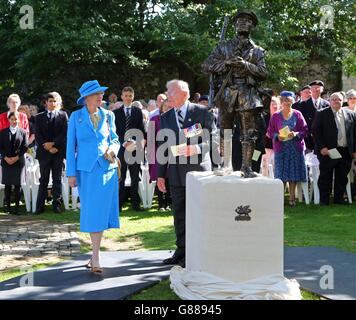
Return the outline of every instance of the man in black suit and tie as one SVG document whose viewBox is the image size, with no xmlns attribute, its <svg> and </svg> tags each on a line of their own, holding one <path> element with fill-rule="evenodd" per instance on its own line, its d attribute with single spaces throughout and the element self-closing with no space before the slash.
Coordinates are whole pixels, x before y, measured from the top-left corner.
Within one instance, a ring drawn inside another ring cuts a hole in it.
<svg viewBox="0 0 356 320">
<path fill-rule="evenodd" d="M 352 158 L 356 158 L 356 114 L 345 108 L 342 108 L 343 96 L 338 92 L 332 94 L 330 98 L 331 107 L 321 110 L 317 112 L 313 126 L 313 134 L 317 154 L 320 164 L 320 174 L 318 182 L 318 186 L 320 191 L 320 205 L 329 205 L 329 199 L 332 189 L 333 174 L 334 176 L 334 204 L 347 204 L 344 197 L 348 180 L 348 174 L 351 168 Z M 335 150 L 340 154 L 339 158 L 333 156 Z"/>
<path fill-rule="evenodd" d="M 25 154 L 28 148 L 27 134 L 26 131 L 19 127 L 19 122 L 20 118 L 19 114 L 16 110 L 15 112 L 9 112 L 8 119 L 10 123 L 10 127 L 0 131 L 0 151 L 1 157 L 2 177 L 1 182 L 5 187 L 5 201 L 8 213 L 10 214 L 14 213 L 15 215 L 19 214 L 19 204 L 21 193 L 20 194 L 21 186 L 21 176 L 25 163 Z M 14 185 L 15 201 L 15 209 L 12 213 L 11 206 L 11 201 L 12 185 Z"/>
<path fill-rule="evenodd" d="M 173 108 L 161 115 L 161 130 L 165 130 L 170 137 L 166 136 L 166 141 L 168 149 L 168 160 L 164 161 L 163 157 L 157 151 L 158 169 L 158 176 L 157 183 L 158 187 L 161 192 L 166 192 L 165 178 L 168 177 L 171 192 L 176 238 L 176 250 L 172 257 L 162 261 L 166 264 L 178 264 L 185 268 L 185 247 L 186 241 L 185 237 L 186 205 L 186 176 L 188 172 L 195 171 L 207 171 L 211 170 L 210 148 L 210 135 L 212 136 L 212 140 L 217 146 L 217 131 L 213 116 L 205 107 L 189 102 L 190 93 L 188 83 L 180 80 L 172 80 L 167 83 L 167 90 L 168 104 Z M 200 125 L 203 130 L 201 134 L 198 134 L 194 137 L 186 138 L 185 128 L 193 128 L 194 125 Z M 174 155 L 171 147 L 177 145 L 183 144 Z"/>
<path fill-rule="evenodd" d="M 321 95 L 324 89 L 324 83 L 319 80 L 313 80 L 309 85 L 311 89 L 311 96 L 308 100 L 304 101 L 297 105 L 294 105 L 293 108 L 300 111 L 305 119 L 309 130 L 308 136 L 304 139 L 306 144 L 307 152 L 314 151 L 314 143 L 312 135 L 312 126 L 315 116 L 316 112 L 330 106 L 328 101 L 321 98 Z"/>
<path fill-rule="evenodd" d="M 143 116 L 141 109 L 132 105 L 134 98 L 134 90 L 130 87 L 125 87 L 122 91 L 121 98 L 124 104 L 118 109 L 114 110 L 116 128 L 120 143 L 120 148 L 118 156 L 121 162 L 121 176 L 119 192 L 120 210 L 121 212 L 123 203 L 127 197 L 125 194 L 125 184 L 127 169 L 129 169 L 131 181 L 130 191 L 132 208 L 136 211 L 144 211 L 140 206 L 140 200 L 138 192 L 140 167 L 141 163 L 144 159 L 143 147 L 146 134 L 144 127 Z"/>
<path fill-rule="evenodd" d="M 54 212 L 59 214 L 62 210 L 61 206 L 62 202 L 62 185 L 61 181 L 63 166 L 63 159 L 65 158 L 66 150 L 67 128 L 68 117 L 64 111 L 56 110 L 57 106 L 57 99 L 55 93 L 49 93 L 46 97 L 46 111 L 41 112 L 36 116 L 35 127 L 35 136 L 37 147 L 36 158 L 38 159 L 40 166 L 40 183 L 36 206 L 36 213 L 39 214 L 44 212 L 45 208 L 45 200 L 47 196 L 47 189 L 49 181 L 50 173 L 52 171 L 53 188 L 52 189 L 53 202 L 52 203 Z"/>
</svg>

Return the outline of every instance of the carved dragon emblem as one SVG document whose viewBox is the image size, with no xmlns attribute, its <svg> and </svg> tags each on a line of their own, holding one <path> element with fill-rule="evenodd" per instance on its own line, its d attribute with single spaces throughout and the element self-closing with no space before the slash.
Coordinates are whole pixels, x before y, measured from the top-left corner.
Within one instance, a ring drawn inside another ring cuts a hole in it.
<svg viewBox="0 0 356 320">
<path fill-rule="evenodd" d="M 236 221 L 250 221 L 251 219 L 251 217 L 249 215 L 252 211 L 249 204 L 245 206 L 241 205 L 236 208 L 235 211 L 238 215 L 235 218 Z"/>
</svg>

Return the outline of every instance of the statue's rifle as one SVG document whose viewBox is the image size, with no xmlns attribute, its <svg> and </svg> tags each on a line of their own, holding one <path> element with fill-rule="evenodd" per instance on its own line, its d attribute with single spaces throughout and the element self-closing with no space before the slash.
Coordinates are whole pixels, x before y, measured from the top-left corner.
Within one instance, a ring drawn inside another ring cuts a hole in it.
<svg viewBox="0 0 356 320">
<path fill-rule="evenodd" d="M 210 109 L 214 107 L 216 100 L 215 94 L 214 91 L 214 74 L 212 73 L 210 74 L 209 83 L 209 103 L 208 108 Z M 225 16 L 223 26 L 220 35 L 219 43 L 223 41 L 225 39 L 227 27 L 228 27 L 228 23 L 229 19 L 228 16 Z"/>
<path fill-rule="evenodd" d="M 227 75 L 224 79 L 218 91 L 218 92 L 215 97 L 214 102 L 216 102 L 219 98 L 225 89 L 227 84 L 231 77 L 232 73 L 234 69 L 232 66 L 231 66 L 229 71 Z M 241 59 L 242 53 L 242 49 L 239 45 L 236 51 L 238 58 Z"/>
</svg>

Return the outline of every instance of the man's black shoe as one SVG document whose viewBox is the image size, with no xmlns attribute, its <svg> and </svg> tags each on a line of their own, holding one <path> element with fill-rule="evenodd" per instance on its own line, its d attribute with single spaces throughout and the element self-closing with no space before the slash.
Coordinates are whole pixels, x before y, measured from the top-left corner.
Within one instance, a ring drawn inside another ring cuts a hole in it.
<svg viewBox="0 0 356 320">
<path fill-rule="evenodd" d="M 143 208 L 139 207 L 133 207 L 133 210 L 138 212 L 142 212 L 145 210 Z"/>
<path fill-rule="evenodd" d="M 185 261 L 184 257 L 183 259 L 181 257 L 175 256 L 174 255 L 170 258 L 166 258 L 168 259 L 163 260 L 163 263 L 167 265 L 172 265 L 179 264 L 179 262 L 183 260 L 184 259 Z"/>
<path fill-rule="evenodd" d="M 183 268 L 185 268 L 185 258 L 183 258 L 176 264 L 182 267 Z"/>
<path fill-rule="evenodd" d="M 319 205 L 322 206 L 327 206 L 330 204 L 327 202 L 320 202 Z"/>
<path fill-rule="evenodd" d="M 335 203 L 333 204 L 342 205 L 349 205 L 350 203 L 346 200 L 337 200 L 333 202 Z"/>
<path fill-rule="evenodd" d="M 40 209 L 36 209 L 35 214 L 40 214 L 44 213 L 45 209 L 43 208 L 38 208 Z"/>
</svg>

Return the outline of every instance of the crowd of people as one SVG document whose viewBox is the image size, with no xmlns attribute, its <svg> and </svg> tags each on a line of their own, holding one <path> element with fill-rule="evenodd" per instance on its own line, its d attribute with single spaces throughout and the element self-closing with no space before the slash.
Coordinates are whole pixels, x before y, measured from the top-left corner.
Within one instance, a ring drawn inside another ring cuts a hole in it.
<svg viewBox="0 0 356 320">
<path fill-rule="evenodd" d="M 334 93 L 325 99 L 324 83 L 318 79 L 301 88 L 299 92 L 282 91 L 279 95 L 273 95 L 268 109 L 262 113 L 265 131 L 259 133 L 261 138 L 256 142 L 256 149 L 266 156 L 268 163 L 273 163 L 274 176 L 288 184 L 290 206 L 296 206 L 295 193 L 296 183 L 309 181 L 304 157 L 309 154 L 318 159 L 320 172 L 318 185 L 321 197 L 320 205 L 327 205 L 333 189 L 335 203 L 348 203 L 344 200 L 345 189 L 355 152 L 356 142 L 354 124 L 354 119 L 356 112 L 356 90 Z M 10 213 L 11 185 L 15 186 L 15 213 L 18 213 L 20 193 L 20 178 L 26 152 L 36 156 L 40 165 L 40 185 L 36 208 L 36 213 L 44 212 L 50 173 L 53 181 L 52 194 L 53 211 L 58 213 L 62 212 L 61 199 L 61 179 L 66 150 L 67 123 L 70 115 L 69 111 L 64 110 L 61 97 L 56 91 L 45 95 L 43 111 L 38 112 L 38 107 L 34 105 L 22 104 L 19 95 L 13 94 L 8 97 L 7 104 L 9 111 L 0 114 L 0 128 L 2 134 L 0 141 L 0 150 L 2 157 L 2 182 L 5 186 L 5 202 L 7 210 Z M 140 177 L 141 164 L 134 161 L 137 152 L 143 155 L 142 163 L 148 163 L 150 182 L 158 180 L 158 162 L 156 156 L 158 145 L 156 138 L 161 126 L 161 116 L 171 108 L 168 103 L 166 93 L 159 93 L 156 99 L 145 100 L 135 100 L 134 88 L 124 87 L 119 98 L 115 93 L 111 93 L 106 101 L 102 101 L 100 107 L 112 111 L 115 117 L 116 132 L 121 146 L 117 155 L 121 162 L 119 206 L 121 210 L 126 201 L 130 199 L 132 208 L 137 211 L 142 211 L 138 189 Z M 219 110 L 215 107 L 209 109 L 209 96 L 196 92 L 190 101 L 206 108 L 213 116 L 215 124 L 219 129 Z M 241 163 L 241 144 L 239 138 L 238 125 L 234 125 L 233 134 L 233 160 L 234 170 L 238 170 Z M 156 187 L 159 211 L 171 210 L 171 192 L 163 193 Z M 141 137 L 126 137 L 133 128 L 142 132 Z M 262 155 L 253 164 L 254 171 L 260 172 Z M 129 188 L 124 186 L 128 170 L 130 173 L 131 183 Z M 329 155 L 329 150 L 338 151 L 337 159 L 332 159 Z M 281 130 L 288 127 L 288 136 L 281 136 Z M 212 169 L 222 164 L 212 160 Z M 356 194 L 353 187 L 352 198 Z M 15 135 L 17 128 L 20 135 Z M 147 145 L 147 140 L 154 142 Z M 26 133 L 24 140 L 22 130 Z M 353 183 L 353 173 L 351 179 Z"/>
<path fill-rule="evenodd" d="M 185 81 L 174 80 L 167 82 L 167 91 L 158 94 L 155 100 L 135 100 L 135 90 L 129 86 L 122 88 L 119 102 L 116 94 L 109 94 L 107 101 L 102 100 L 107 87 L 102 88 L 96 80 L 86 82 L 79 90 L 81 96 L 76 103 L 83 107 L 71 114 L 63 108 L 61 96 L 56 92 L 49 92 L 44 99 L 44 109 L 39 112 L 37 106 L 22 104 L 19 95 L 11 94 L 7 100 L 8 111 L 0 114 L 0 143 L 2 182 L 5 186 L 5 205 L 8 213 L 19 214 L 21 174 L 25 165 L 25 153 L 35 156 L 39 163 L 40 171 L 40 183 L 36 206 L 36 214 L 44 213 L 50 175 L 53 181 L 51 193 L 53 212 L 58 213 L 63 212 L 61 179 L 65 169 L 71 187 L 78 186 L 81 205 L 81 230 L 91 234 L 93 246 L 93 256 L 87 267 L 97 266 L 102 230 L 119 227 L 118 216 L 126 202 L 130 199 L 132 210 L 143 211 L 139 194 L 141 164 L 148 165 L 150 182 L 157 181 L 156 193 L 160 212 L 173 210 L 177 242 L 176 254 L 167 260 L 167 264 L 185 264 L 185 178 L 187 172 L 211 170 L 221 165 L 221 158 L 211 157 L 212 152 L 219 152 L 219 144 L 214 143 L 219 127 L 219 109 L 209 106 L 209 96 L 195 93 L 191 100 L 189 86 Z M 302 88 L 299 92 L 283 91 L 278 95 L 272 94 L 269 105 L 260 115 L 265 129 L 260 131 L 256 147 L 273 164 L 274 177 L 288 183 L 290 207 L 296 206 L 295 189 L 297 182 L 308 182 L 306 157 L 313 157 L 319 164 L 320 175 L 318 182 L 320 193 L 320 205 L 328 205 L 332 192 L 334 204 L 347 204 L 345 197 L 347 183 L 350 176 L 353 183 L 352 162 L 356 157 L 356 91 L 336 92 L 323 99 L 324 82 L 316 80 Z M 241 158 L 238 124 L 233 129 L 233 144 L 234 170 L 238 169 Z M 200 124 L 200 129 L 206 129 L 208 134 L 202 134 L 196 142 L 189 136 L 186 145 L 181 144 L 190 129 L 196 130 L 196 124 Z M 164 154 L 169 158 L 178 157 L 178 163 L 168 161 L 164 164 L 158 160 L 159 149 L 165 144 L 171 144 Z M 166 139 L 159 139 L 160 131 L 171 128 L 175 134 L 173 142 Z M 262 155 L 254 159 L 253 169 L 260 172 Z M 124 186 L 128 170 L 130 174 L 130 187 Z M 12 188 L 14 189 L 15 207 L 11 207 Z M 179 151 L 174 155 L 171 148 L 177 146 Z M 93 209 L 103 213 L 93 217 Z"/>
<path fill-rule="evenodd" d="M 333 200 L 335 204 L 349 204 L 345 198 L 346 188 L 348 181 L 348 176 L 351 170 L 353 160 L 356 156 L 356 147 L 355 110 L 356 94 L 355 90 L 350 90 L 346 93 L 338 92 L 333 92 L 327 100 L 321 97 L 324 90 L 324 83 L 319 80 L 315 80 L 300 90 L 297 102 L 293 92 L 282 92 L 279 98 L 279 105 L 271 117 L 266 136 L 273 140 L 273 145 L 275 168 L 275 177 L 280 179 L 284 182 L 289 182 L 289 202 L 291 206 L 295 206 L 295 182 L 308 182 L 305 157 L 315 157 L 314 162 L 319 163 L 320 174 L 318 180 L 318 187 L 320 191 L 320 205 L 329 205 L 332 190 L 334 190 Z M 283 136 L 281 132 L 287 126 L 289 131 L 287 136 Z M 350 174 L 352 178 L 354 173 Z"/>
</svg>

